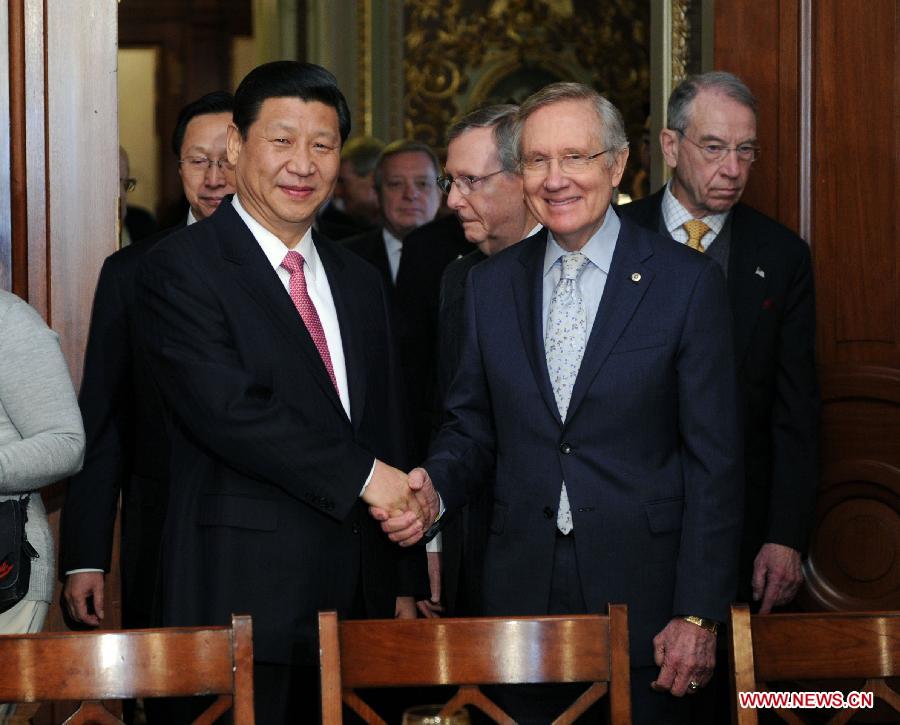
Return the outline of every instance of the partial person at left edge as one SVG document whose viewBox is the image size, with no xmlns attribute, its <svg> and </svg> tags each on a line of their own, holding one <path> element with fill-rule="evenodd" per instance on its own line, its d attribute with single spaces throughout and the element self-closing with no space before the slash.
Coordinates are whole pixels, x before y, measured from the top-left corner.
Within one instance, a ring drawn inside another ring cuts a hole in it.
<svg viewBox="0 0 900 725">
<path fill-rule="evenodd" d="M 233 174 L 226 156 L 226 130 L 232 119 L 233 97 L 222 90 L 205 95 L 185 106 L 179 114 L 172 140 L 189 209 L 185 222 L 111 254 L 101 268 L 93 308 L 79 401 L 87 435 L 85 469 L 70 481 L 62 514 L 60 571 L 65 575 L 64 597 L 71 617 L 83 624 L 98 626 L 105 620 L 104 579 L 111 566 L 114 526 L 120 490 L 122 494 L 122 622 L 125 627 L 151 627 L 159 543 L 163 525 L 168 484 L 168 444 L 159 396 L 135 347 L 135 275 L 141 258 L 162 238 L 213 213 L 225 196 L 234 192 Z"/>
<path fill-rule="evenodd" d="M 0 290 L 0 502 L 27 497 L 25 534 L 36 555 L 32 560 L 28 588 L 23 598 L 0 615 L 0 635 L 36 632 L 42 629 L 53 593 L 55 560 L 52 536 L 40 492 L 41 488 L 76 472 L 82 465 L 85 437 L 70 374 L 55 332 L 49 329 L 36 311 L 12 293 Z M 12 705 L 0 705 L 0 723 L 11 714 Z"/>
<path fill-rule="evenodd" d="M 209 218 L 161 241 L 142 261 L 137 283 L 140 346 L 163 397 L 170 436 L 170 495 L 160 557 L 163 626 L 226 625 L 235 611 L 253 617 L 255 710 L 259 723 L 315 722 L 319 704 L 317 611 L 334 608 L 342 618 L 415 616 L 413 563 L 425 564 L 421 549 L 406 556 L 384 537 L 366 507 L 378 501 L 390 508 L 425 516 L 408 486 L 398 369 L 392 343 L 388 297 L 379 271 L 312 229 L 317 211 L 333 192 L 339 170 L 341 148 L 350 131 L 349 107 L 332 74 L 315 64 L 279 60 L 256 67 L 239 84 L 227 140 L 228 159 L 234 165 L 236 194 Z"/>
</svg>

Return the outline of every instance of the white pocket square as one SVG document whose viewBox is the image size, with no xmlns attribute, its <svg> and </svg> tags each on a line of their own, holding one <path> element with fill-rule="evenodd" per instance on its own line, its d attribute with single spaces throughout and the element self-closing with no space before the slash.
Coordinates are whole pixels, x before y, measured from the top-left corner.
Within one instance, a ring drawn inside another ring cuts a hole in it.
<svg viewBox="0 0 900 725">
<path fill-rule="evenodd" d="M 755 272 L 755 274 L 764 279 L 765 277 L 765 271 L 759 267 L 757 265 Z"/>
</svg>

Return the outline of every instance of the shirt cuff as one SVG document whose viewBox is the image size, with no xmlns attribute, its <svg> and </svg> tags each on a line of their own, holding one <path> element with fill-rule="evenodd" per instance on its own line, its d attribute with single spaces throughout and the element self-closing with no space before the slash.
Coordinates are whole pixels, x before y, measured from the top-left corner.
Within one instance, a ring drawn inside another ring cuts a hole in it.
<svg viewBox="0 0 900 725">
<path fill-rule="evenodd" d="M 426 552 L 433 553 L 441 553 L 442 549 L 442 535 L 439 531 L 432 540 L 430 540 L 426 545 Z"/>
<path fill-rule="evenodd" d="M 77 569 L 68 570 L 65 572 L 66 576 L 78 573 L 83 573 L 94 572 L 105 573 L 103 569 L 91 568 L 81 568 Z"/>
<path fill-rule="evenodd" d="M 360 492 L 359 497 L 362 497 L 366 490 L 372 479 L 377 462 L 376 458 L 373 462 L 372 466 Z"/>
</svg>

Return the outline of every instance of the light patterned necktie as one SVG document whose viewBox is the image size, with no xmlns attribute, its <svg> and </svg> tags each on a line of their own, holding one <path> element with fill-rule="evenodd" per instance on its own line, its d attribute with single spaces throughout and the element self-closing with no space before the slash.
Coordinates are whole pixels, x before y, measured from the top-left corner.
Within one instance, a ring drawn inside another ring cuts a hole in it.
<svg viewBox="0 0 900 725">
<path fill-rule="evenodd" d="M 548 369 L 556 401 L 562 420 L 566 419 L 573 386 L 579 370 L 585 347 L 587 332 L 585 305 L 577 281 L 589 260 L 581 252 L 561 256 L 562 275 L 554 290 L 549 309 L 545 338 L 545 352 Z M 557 516 L 557 526 L 564 535 L 570 533 L 574 527 L 566 487 L 563 480 Z"/>
<path fill-rule="evenodd" d="M 700 220 L 694 219 L 682 224 L 688 234 L 687 246 L 702 253 L 705 252 L 705 248 L 701 241 L 710 228 L 707 224 Z"/>
<path fill-rule="evenodd" d="M 308 292 L 304 269 L 304 258 L 298 251 L 289 251 L 285 256 L 280 266 L 290 272 L 289 293 L 292 301 L 299 313 L 319 353 L 331 380 L 337 391 L 338 388 L 331 358 L 322 324 L 313 302 Z"/>
</svg>

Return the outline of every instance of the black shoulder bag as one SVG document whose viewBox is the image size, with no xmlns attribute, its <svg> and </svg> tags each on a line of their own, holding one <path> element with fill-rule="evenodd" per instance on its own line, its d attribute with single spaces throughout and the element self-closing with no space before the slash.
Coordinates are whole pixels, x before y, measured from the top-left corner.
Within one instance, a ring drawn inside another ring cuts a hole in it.
<svg viewBox="0 0 900 725">
<path fill-rule="evenodd" d="M 25 529 L 27 518 L 27 511 L 30 495 L 22 498 L 0 501 L 0 612 L 7 611 L 24 598 L 29 588 L 31 565 L 31 559 L 40 557 L 37 552 L 27 539 Z"/>
</svg>

